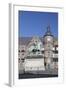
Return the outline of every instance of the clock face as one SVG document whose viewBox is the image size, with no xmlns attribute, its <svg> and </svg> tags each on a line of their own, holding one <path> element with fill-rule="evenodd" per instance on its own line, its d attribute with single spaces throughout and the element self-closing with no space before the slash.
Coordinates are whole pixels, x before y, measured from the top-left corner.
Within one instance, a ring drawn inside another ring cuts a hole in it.
<svg viewBox="0 0 66 90">
<path fill-rule="evenodd" d="M 49 38 L 47 38 L 47 41 L 51 41 L 51 39 Z"/>
</svg>

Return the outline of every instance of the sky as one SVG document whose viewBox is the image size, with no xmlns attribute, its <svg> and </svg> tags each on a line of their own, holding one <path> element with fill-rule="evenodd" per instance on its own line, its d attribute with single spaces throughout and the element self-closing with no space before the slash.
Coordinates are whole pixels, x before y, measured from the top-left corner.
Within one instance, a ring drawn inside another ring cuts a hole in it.
<svg viewBox="0 0 66 90">
<path fill-rule="evenodd" d="M 18 25 L 19 29 L 19 37 L 31 37 L 36 36 L 43 37 L 44 36 L 46 31 L 47 31 L 47 26 L 50 25 L 52 34 L 53 35 L 56 37 L 58 37 L 58 13 L 48 12 L 42 12 L 28 11 L 19 11 L 19 16 L 18 17 L 19 23 L 19 27 Z"/>
</svg>

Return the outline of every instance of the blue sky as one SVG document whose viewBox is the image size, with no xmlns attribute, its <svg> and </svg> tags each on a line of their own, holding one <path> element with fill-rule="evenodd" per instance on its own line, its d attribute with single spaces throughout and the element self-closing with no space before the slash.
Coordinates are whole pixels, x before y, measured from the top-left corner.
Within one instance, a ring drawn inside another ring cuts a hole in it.
<svg viewBox="0 0 66 90">
<path fill-rule="evenodd" d="M 47 29 L 47 26 L 50 25 L 52 34 L 56 37 L 58 37 L 58 13 L 46 12 L 42 12 L 28 11 L 19 11 L 19 17 L 18 15 L 19 23 L 19 37 L 28 37 L 37 36 L 41 37 L 44 36 L 45 33 Z"/>
</svg>

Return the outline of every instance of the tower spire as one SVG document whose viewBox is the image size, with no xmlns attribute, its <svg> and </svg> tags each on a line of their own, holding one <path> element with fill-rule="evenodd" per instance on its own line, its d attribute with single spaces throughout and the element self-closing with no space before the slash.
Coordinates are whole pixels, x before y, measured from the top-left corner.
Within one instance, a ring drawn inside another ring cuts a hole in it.
<svg viewBox="0 0 66 90">
<path fill-rule="evenodd" d="M 47 31 L 50 32 L 50 25 L 47 26 Z"/>
</svg>

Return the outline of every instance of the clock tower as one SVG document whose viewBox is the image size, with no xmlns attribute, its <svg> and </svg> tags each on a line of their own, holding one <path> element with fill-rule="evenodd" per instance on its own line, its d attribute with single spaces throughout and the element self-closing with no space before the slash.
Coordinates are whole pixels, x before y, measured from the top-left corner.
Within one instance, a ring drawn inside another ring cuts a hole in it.
<svg viewBox="0 0 66 90">
<path fill-rule="evenodd" d="M 45 68 L 46 69 L 50 69 L 51 67 L 51 65 L 53 61 L 53 49 L 52 51 L 53 47 L 53 36 L 50 30 L 50 25 L 49 27 L 48 25 L 47 30 L 44 36 L 44 60 L 45 64 L 44 62 Z"/>
</svg>

